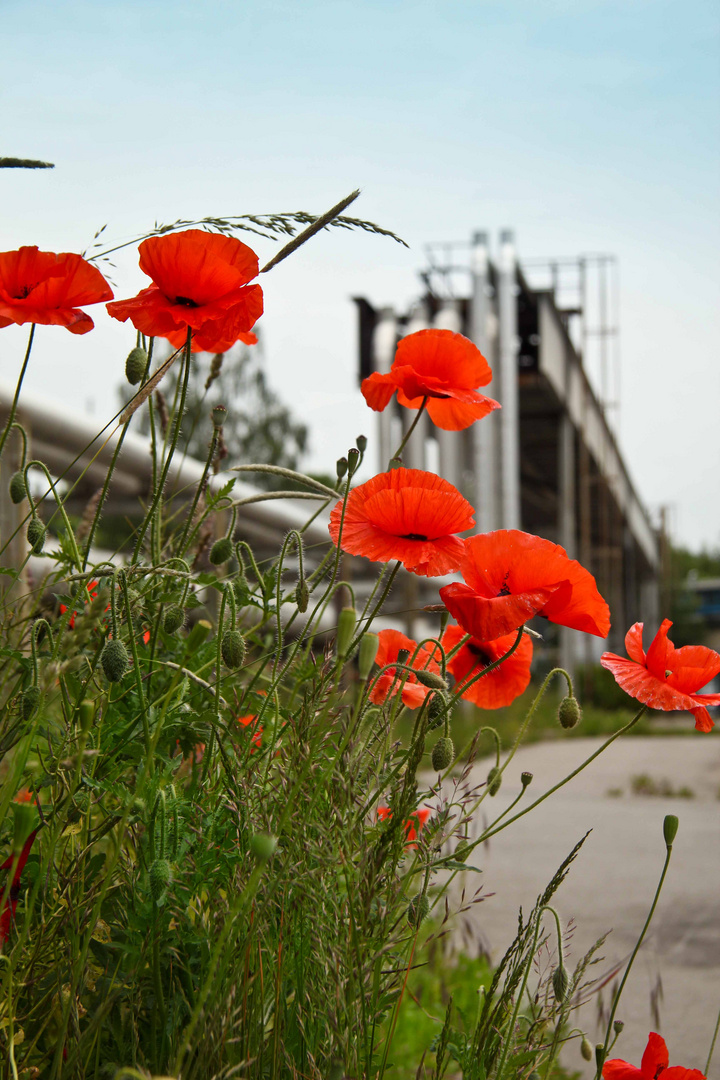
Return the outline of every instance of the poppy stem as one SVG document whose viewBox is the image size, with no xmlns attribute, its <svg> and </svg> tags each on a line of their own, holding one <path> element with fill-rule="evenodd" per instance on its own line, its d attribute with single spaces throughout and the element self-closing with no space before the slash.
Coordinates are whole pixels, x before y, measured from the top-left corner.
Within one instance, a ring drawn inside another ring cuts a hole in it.
<svg viewBox="0 0 720 1080">
<path fill-rule="evenodd" d="M 713 1037 L 704 1071 L 706 1076 L 708 1074 L 714 1051 L 718 1034 L 720 1030 L 720 1014 L 719 1012 L 714 1032 Z"/>
<path fill-rule="evenodd" d="M 35 329 L 35 324 L 32 323 L 24 360 L 16 387 L 15 394 L 11 406 L 7 421 L 0 440 L 0 456 L 13 425 L 20 393 L 28 364 L 34 337 Z"/>
<path fill-rule="evenodd" d="M 595 1080 L 601 1080 L 603 1068 L 608 1051 L 613 1022 L 619 1001 L 634 961 L 645 937 L 655 910 L 669 865 L 672 849 L 672 844 L 667 844 L 665 862 L 650 910 L 642 930 L 627 965 L 619 987 L 615 995 L 607 1025 L 605 1038 L 602 1050 L 597 1052 L 597 1070 Z"/>
<path fill-rule="evenodd" d="M 425 410 L 428 400 L 428 396 L 424 396 L 417 414 L 402 440 L 394 455 L 392 460 L 399 458 L 402 451 L 408 442 L 420 419 Z"/>
</svg>

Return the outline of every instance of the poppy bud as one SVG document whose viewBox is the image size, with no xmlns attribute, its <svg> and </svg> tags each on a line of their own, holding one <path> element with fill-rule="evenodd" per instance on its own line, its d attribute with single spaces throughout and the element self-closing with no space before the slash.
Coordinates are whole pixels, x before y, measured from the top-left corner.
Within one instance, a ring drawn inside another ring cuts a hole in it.
<svg viewBox="0 0 720 1080">
<path fill-rule="evenodd" d="M 448 768 L 452 763 L 455 755 L 453 740 L 449 737 L 442 737 L 436 742 L 431 755 L 431 762 L 434 771 L 441 772 Z"/>
<path fill-rule="evenodd" d="M 245 657 L 246 648 L 244 639 L 239 631 L 235 630 L 228 630 L 224 632 L 221 641 L 221 652 L 222 658 L 227 667 L 231 669 L 236 669 L 241 667 Z"/>
<path fill-rule="evenodd" d="M 379 638 L 377 634 L 372 632 L 367 632 L 362 638 L 360 643 L 358 661 L 359 680 L 366 681 L 369 676 L 376 658 L 379 645 Z"/>
<path fill-rule="evenodd" d="M 564 729 L 571 729 L 575 727 L 581 719 L 581 709 L 575 697 L 570 694 L 561 700 L 558 712 L 558 718 L 561 725 Z"/>
<path fill-rule="evenodd" d="M 151 866 L 149 876 L 151 895 L 156 902 L 161 899 L 170 884 L 172 880 L 172 870 L 169 862 L 165 859 L 156 859 Z"/>
<path fill-rule="evenodd" d="M 533 773 L 525 771 L 521 773 L 521 782 L 523 789 L 527 788 L 533 779 Z"/>
<path fill-rule="evenodd" d="M 625 1023 L 621 1020 L 614 1020 L 613 1027 L 614 1033 L 618 1035 L 621 1034 L 624 1029 Z"/>
<path fill-rule="evenodd" d="M 562 961 L 552 974 L 552 985 L 555 998 L 558 1003 L 563 1003 L 567 998 L 569 987 L 569 976 Z"/>
<path fill-rule="evenodd" d="M 129 666 L 129 658 L 127 650 L 123 642 L 117 639 L 109 639 L 105 645 L 100 656 L 100 661 L 107 679 L 111 682 L 120 682 Z"/>
<path fill-rule="evenodd" d="M 358 467 L 360 456 L 360 451 L 354 447 L 348 451 L 347 460 L 348 458 L 348 467 L 349 475 L 352 476 Z"/>
<path fill-rule="evenodd" d="M 249 846 L 251 852 L 258 861 L 263 862 L 267 862 L 272 856 L 277 848 L 278 842 L 277 838 L 267 833 L 256 833 L 251 837 Z"/>
<path fill-rule="evenodd" d="M 413 928 L 418 928 L 429 913 L 430 907 L 429 901 L 426 894 L 417 894 L 410 902 L 407 909 L 407 921 Z"/>
<path fill-rule="evenodd" d="M 402 458 L 398 457 L 393 457 L 389 464 L 389 471 L 405 467 Z"/>
<path fill-rule="evenodd" d="M 81 702 L 79 709 L 79 721 L 81 730 L 86 733 L 90 731 L 94 717 L 94 712 L 95 706 L 92 700 L 86 699 Z"/>
<path fill-rule="evenodd" d="M 163 617 L 163 629 L 168 634 L 174 634 L 184 625 L 185 619 L 185 611 L 179 604 L 170 604 L 165 610 Z"/>
<path fill-rule="evenodd" d="M 15 505 L 21 503 L 27 494 L 27 490 L 24 475 L 22 471 L 17 471 L 11 478 L 9 485 L 9 493 L 12 501 Z"/>
<path fill-rule="evenodd" d="M 38 686 L 29 686 L 23 693 L 21 699 L 21 708 L 23 719 L 30 720 L 39 705 L 40 699 L 40 691 Z"/>
<path fill-rule="evenodd" d="M 213 565 L 219 565 L 228 561 L 231 557 L 233 552 L 232 543 L 229 537 L 225 536 L 216 540 L 211 549 L 209 557 L 210 561 Z"/>
<path fill-rule="evenodd" d="M 586 1036 L 583 1036 L 580 1047 L 582 1058 L 586 1061 L 591 1061 L 593 1056 L 593 1050 L 592 1045 L 589 1041 Z"/>
<path fill-rule="evenodd" d="M 454 855 L 456 860 L 463 862 L 466 860 L 471 852 L 467 838 L 460 838 L 457 843 Z"/>
<path fill-rule="evenodd" d="M 427 669 L 420 669 L 415 671 L 416 680 L 426 687 L 438 690 L 447 690 L 448 686 L 446 681 L 439 674 Z"/>
<path fill-rule="evenodd" d="M 668 815 L 664 817 L 663 828 L 663 832 L 664 838 L 667 848 L 671 848 L 678 831 L 679 823 L 677 816 L 673 815 Z"/>
<path fill-rule="evenodd" d="M 428 730 L 432 731 L 442 723 L 446 714 L 449 703 L 448 695 L 442 691 L 435 691 L 429 698 L 427 707 L 428 723 Z"/>
<path fill-rule="evenodd" d="M 45 540 L 46 530 L 42 523 L 37 517 L 32 517 L 27 528 L 26 537 L 33 553 L 38 555 L 42 552 Z"/>
<path fill-rule="evenodd" d="M 356 445 L 358 449 L 361 453 L 364 453 L 367 447 L 367 437 L 361 434 L 356 439 Z"/>
<path fill-rule="evenodd" d="M 347 606 L 342 609 L 339 615 L 336 639 L 336 650 L 338 658 L 345 658 L 348 652 L 353 638 L 357 619 L 357 614 L 354 607 Z"/>
<path fill-rule="evenodd" d="M 126 378 L 131 385 L 135 385 L 141 381 L 146 369 L 148 358 L 147 352 L 141 347 L 134 347 L 127 356 L 125 367 Z"/>
<path fill-rule="evenodd" d="M 227 415 L 227 410 L 225 406 L 221 404 L 217 404 L 211 411 L 211 417 L 214 430 L 219 430 L 223 428 Z"/>
<path fill-rule="evenodd" d="M 344 477 L 348 470 L 348 461 L 346 457 L 342 457 L 337 460 L 336 465 L 336 474 L 339 481 Z"/>
<path fill-rule="evenodd" d="M 296 586 L 295 595 L 297 608 L 300 613 L 304 613 L 307 611 L 309 600 L 309 590 L 306 582 L 304 578 L 301 578 Z"/>
<path fill-rule="evenodd" d="M 502 775 L 500 770 L 496 765 L 489 770 L 487 781 L 487 786 L 489 794 L 494 797 L 500 789 L 502 781 Z"/>
</svg>

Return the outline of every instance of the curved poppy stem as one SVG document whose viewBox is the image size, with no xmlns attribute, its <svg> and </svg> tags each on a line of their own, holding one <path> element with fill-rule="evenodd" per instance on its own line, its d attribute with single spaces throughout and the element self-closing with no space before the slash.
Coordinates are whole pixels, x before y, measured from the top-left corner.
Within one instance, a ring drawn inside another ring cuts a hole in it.
<svg viewBox="0 0 720 1080">
<path fill-rule="evenodd" d="M 412 434 L 419 422 L 420 418 L 424 412 L 429 399 L 426 395 L 423 399 L 418 411 L 417 415 L 408 429 L 394 455 L 392 460 L 399 457 L 409 440 Z"/>
<path fill-rule="evenodd" d="M 713 1056 L 717 1038 L 720 1028 L 720 1014 L 719 1012 L 713 1036 L 704 1072 L 707 1077 Z"/>
<path fill-rule="evenodd" d="M 24 378 L 28 365 L 35 332 L 35 324 L 32 323 L 25 355 L 8 418 L 0 440 L 0 456 L 13 425 L 19 398 Z"/>
<path fill-rule="evenodd" d="M 606 1030 L 605 1040 L 601 1051 L 597 1051 L 597 1070 L 595 1080 L 601 1080 L 602 1071 L 608 1051 L 613 1022 L 619 1001 L 634 961 L 645 937 L 655 910 L 669 865 L 672 849 L 672 843 L 666 845 L 666 855 L 664 865 L 651 907 L 640 935 L 629 960 L 619 987 L 615 995 Z"/>
</svg>

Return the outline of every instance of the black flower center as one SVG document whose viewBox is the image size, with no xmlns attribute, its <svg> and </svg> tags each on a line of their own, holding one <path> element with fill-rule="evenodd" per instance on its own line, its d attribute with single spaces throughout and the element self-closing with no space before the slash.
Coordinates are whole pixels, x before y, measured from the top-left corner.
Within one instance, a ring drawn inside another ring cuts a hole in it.
<svg viewBox="0 0 720 1080">
<path fill-rule="evenodd" d="M 473 642 L 469 642 L 466 646 L 467 650 L 478 660 L 478 666 L 486 667 L 492 660 L 490 656 L 478 645 Z"/>
<path fill-rule="evenodd" d="M 181 296 L 177 296 L 175 299 L 175 303 L 179 305 L 192 308 L 196 308 L 200 306 L 197 302 L 189 298 Z"/>
<path fill-rule="evenodd" d="M 427 541 L 428 539 L 427 535 L 412 533 L 404 534 L 399 538 L 418 541 Z"/>
</svg>

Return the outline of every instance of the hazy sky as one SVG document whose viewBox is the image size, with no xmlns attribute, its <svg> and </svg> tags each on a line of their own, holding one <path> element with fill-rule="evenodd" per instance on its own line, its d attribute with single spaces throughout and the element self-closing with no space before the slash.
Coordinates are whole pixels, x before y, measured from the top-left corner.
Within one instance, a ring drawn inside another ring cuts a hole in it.
<svg viewBox="0 0 720 1080">
<path fill-rule="evenodd" d="M 264 278 L 266 313 L 262 323 L 271 382 L 312 428 L 311 467 L 328 469 L 360 430 L 374 436 L 374 420 L 357 389 L 355 295 L 402 306 L 416 296 L 426 241 L 466 239 L 476 229 L 514 228 L 521 258 L 602 251 L 618 255 L 621 276 L 622 378 L 621 442 L 636 486 L 651 511 L 669 503 L 676 537 L 692 546 L 720 545 L 720 386 L 718 292 L 720 124 L 719 9 L 711 0 L 500 0 L 302 0 L 266 0 L 196 3 L 2 0 L 2 153 L 55 161 L 53 172 L 1 171 L 0 250 L 34 242 L 47 250 L 83 250 L 101 224 L 110 239 L 128 239 L 154 223 L 205 215 L 304 209 L 320 213 L 356 186 L 364 191 L 352 211 L 399 232 L 411 246 L 408 252 L 388 240 L 346 233 L 325 234 Z M 92 409 L 100 423 L 111 413 L 133 330 L 112 321 L 101 308 L 92 310 L 97 330 L 79 339 L 53 327 L 39 330 L 28 388 L 78 413 Z M 0 379 L 15 380 L 26 336 L 25 328 L 2 331 Z M 118 299 L 147 284 L 130 249 L 112 272 Z M 257 242 L 262 261 L 273 245 Z"/>
</svg>

